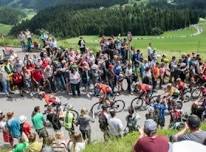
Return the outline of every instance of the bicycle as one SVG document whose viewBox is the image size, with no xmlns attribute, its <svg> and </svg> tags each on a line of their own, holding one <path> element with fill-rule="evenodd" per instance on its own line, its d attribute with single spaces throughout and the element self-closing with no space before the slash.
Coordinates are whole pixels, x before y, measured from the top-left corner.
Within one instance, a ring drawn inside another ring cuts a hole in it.
<svg viewBox="0 0 206 152">
<path fill-rule="evenodd" d="M 125 106 L 125 102 L 122 100 L 116 100 L 116 95 L 110 100 L 108 101 L 110 101 L 110 105 L 107 105 L 106 103 L 106 107 L 109 109 L 111 109 L 115 110 L 116 113 L 122 112 L 124 110 Z M 90 113 L 92 116 L 96 115 L 101 112 L 102 108 L 102 107 L 104 104 L 105 103 L 99 102 L 98 102 L 94 104 L 93 105 L 90 110 Z"/>
<path fill-rule="evenodd" d="M 151 104 L 156 102 L 160 97 L 161 96 L 157 95 L 153 96 L 154 90 L 147 98 L 145 95 L 145 98 L 142 98 L 143 95 L 141 95 L 137 97 L 134 98 L 131 102 L 131 107 L 136 110 L 138 110 L 142 108 L 144 103 L 147 105 L 151 105 Z"/>
<path fill-rule="evenodd" d="M 79 117 L 79 113 L 75 110 L 71 108 L 67 108 L 69 107 L 68 103 L 65 104 L 61 105 L 63 104 L 58 104 L 52 105 L 53 109 L 54 107 L 53 112 L 57 114 L 58 113 L 60 113 L 59 117 L 61 121 L 62 120 L 63 121 L 66 114 L 66 112 L 71 112 L 73 115 L 75 120 L 77 120 Z M 43 114 L 48 114 L 49 110 L 48 112 L 48 106 L 45 107 L 47 107 L 47 111 L 46 109 Z"/>
</svg>

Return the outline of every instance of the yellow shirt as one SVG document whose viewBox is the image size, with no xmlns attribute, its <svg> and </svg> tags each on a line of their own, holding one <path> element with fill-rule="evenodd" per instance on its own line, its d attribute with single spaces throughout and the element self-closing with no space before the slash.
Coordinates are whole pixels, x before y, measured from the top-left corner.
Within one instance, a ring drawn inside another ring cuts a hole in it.
<svg viewBox="0 0 206 152">
<path fill-rule="evenodd" d="M 43 143 L 35 141 L 35 142 L 29 144 L 29 145 L 26 152 L 40 152 L 42 148 Z"/>
</svg>

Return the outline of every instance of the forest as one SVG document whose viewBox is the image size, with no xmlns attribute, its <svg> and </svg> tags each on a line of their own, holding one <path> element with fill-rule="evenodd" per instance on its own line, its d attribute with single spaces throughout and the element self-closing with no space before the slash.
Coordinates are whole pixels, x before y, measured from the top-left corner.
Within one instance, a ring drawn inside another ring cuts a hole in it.
<svg viewBox="0 0 206 152">
<path fill-rule="evenodd" d="M 128 0 L 0 0 L 0 6 L 21 7 L 19 8 L 31 8 L 37 10 L 42 10 L 46 8 L 51 7 L 62 5 L 67 5 L 71 7 L 76 7 L 93 8 L 97 8 L 103 6 L 110 6 L 116 4 L 124 4 L 128 2 Z"/>
<path fill-rule="evenodd" d="M 165 31 L 177 29 L 186 27 L 199 21 L 199 12 L 195 10 L 187 9 L 165 8 L 151 7 L 153 6 L 141 7 L 137 6 L 129 7 L 123 7 L 121 6 L 112 8 L 94 9 L 88 9 L 76 10 L 66 6 L 61 6 L 59 7 L 51 8 L 41 11 L 30 21 L 25 21 L 20 24 L 16 26 L 11 30 L 10 34 L 16 34 L 20 31 L 29 28 L 32 32 L 36 33 L 40 29 L 44 29 L 59 37 L 70 37 L 82 35 L 97 35 L 101 34 L 110 35 L 116 35 L 120 34 L 125 35 L 129 30 L 135 35 L 157 35 L 162 33 Z"/>
<path fill-rule="evenodd" d="M 14 25 L 18 23 L 24 18 L 26 17 L 26 14 L 23 12 L 17 9 L 10 8 L 6 7 L 0 7 L 0 23 L 12 25 Z"/>
</svg>

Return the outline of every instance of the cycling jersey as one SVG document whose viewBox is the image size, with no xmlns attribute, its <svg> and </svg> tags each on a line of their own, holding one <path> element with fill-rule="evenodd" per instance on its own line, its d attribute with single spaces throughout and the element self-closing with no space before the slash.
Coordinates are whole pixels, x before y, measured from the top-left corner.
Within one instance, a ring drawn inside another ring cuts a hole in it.
<svg viewBox="0 0 206 152">
<path fill-rule="evenodd" d="M 57 98 L 48 94 L 45 94 L 43 97 L 43 98 L 47 104 L 48 105 L 57 104 L 59 102 Z"/>
<path fill-rule="evenodd" d="M 179 91 L 177 88 L 173 87 L 171 89 L 166 92 L 171 96 L 178 96 L 180 92 Z"/>
<path fill-rule="evenodd" d="M 100 93 L 107 94 L 111 93 L 112 91 L 112 90 L 109 86 L 104 84 L 100 84 L 99 87 Z"/>
<path fill-rule="evenodd" d="M 141 83 L 143 84 L 140 84 L 139 88 L 140 92 L 148 93 L 152 90 L 152 86 L 147 84 Z"/>
<path fill-rule="evenodd" d="M 177 86 L 178 90 L 184 90 L 185 88 L 185 83 L 182 81 L 181 81 L 177 83 Z"/>
</svg>

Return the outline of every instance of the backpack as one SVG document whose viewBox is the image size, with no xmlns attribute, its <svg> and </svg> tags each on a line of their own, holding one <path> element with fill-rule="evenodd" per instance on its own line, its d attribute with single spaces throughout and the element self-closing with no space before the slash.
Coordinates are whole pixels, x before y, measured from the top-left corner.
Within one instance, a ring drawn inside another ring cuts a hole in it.
<svg viewBox="0 0 206 152">
<path fill-rule="evenodd" d="M 99 126 L 101 130 L 107 130 L 108 126 L 108 124 L 106 116 L 105 117 L 104 113 L 101 113 L 99 116 Z"/>
<path fill-rule="evenodd" d="M 15 85 L 21 84 L 23 81 L 23 76 L 19 73 L 14 73 L 12 77 L 12 80 Z"/>
</svg>

